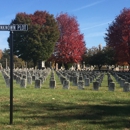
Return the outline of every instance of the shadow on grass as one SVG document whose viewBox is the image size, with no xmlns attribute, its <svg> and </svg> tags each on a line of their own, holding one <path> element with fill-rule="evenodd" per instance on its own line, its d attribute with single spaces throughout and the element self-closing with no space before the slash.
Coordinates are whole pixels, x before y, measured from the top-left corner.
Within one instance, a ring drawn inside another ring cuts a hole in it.
<svg viewBox="0 0 130 130">
<path fill-rule="evenodd" d="M 120 103 L 118 102 L 107 102 L 107 104 L 96 105 L 78 104 L 68 103 L 70 102 L 62 103 L 55 102 L 45 103 L 37 103 L 33 101 L 27 101 L 27 102 L 23 104 L 25 105 L 15 104 L 14 109 L 14 113 L 21 112 L 22 112 L 22 115 L 18 114 L 20 115 L 15 116 L 15 121 L 17 121 L 17 118 L 20 118 L 24 120 L 28 120 L 28 122 L 16 122 L 16 124 L 20 124 L 18 123 L 34 126 L 49 126 L 52 124 L 62 123 L 69 122 L 77 121 L 83 125 L 85 125 L 87 128 L 87 124 L 96 125 L 101 125 L 106 129 L 115 129 L 130 128 L 130 101 L 120 101 Z M 8 109 L 7 106 L 4 106 L 6 110 Z M 21 115 L 20 116 L 20 117 L 17 116 Z"/>
</svg>

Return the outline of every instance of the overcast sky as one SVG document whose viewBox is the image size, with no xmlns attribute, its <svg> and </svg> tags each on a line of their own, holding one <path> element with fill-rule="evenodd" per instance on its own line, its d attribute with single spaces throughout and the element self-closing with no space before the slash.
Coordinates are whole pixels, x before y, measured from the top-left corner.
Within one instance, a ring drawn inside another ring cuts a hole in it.
<svg viewBox="0 0 130 130">
<path fill-rule="evenodd" d="M 75 16 L 79 25 L 80 29 L 80 33 L 84 34 L 84 39 L 86 43 L 86 48 L 90 48 L 94 46 L 97 47 L 100 43 L 103 46 L 107 45 L 106 44 L 104 40 L 104 34 L 109 25 L 115 18 L 115 17 L 119 15 L 123 8 L 130 8 L 130 0 L 3 0 L 1 1 L 0 2 L 0 24 L 2 25 L 6 25 L 10 24 L 11 20 L 15 18 L 16 14 L 20 12 L 25 12 L 28 14 L 33 14 L 36 10 L 42 11 L 46 11 L 55 16 L 61 13 L 67 13 L 72 16 Z M 7 39 L 9 35 L 9 31 L 0 31 L 0 49 L 9 48 L 8 46 Z"/>
</svg>

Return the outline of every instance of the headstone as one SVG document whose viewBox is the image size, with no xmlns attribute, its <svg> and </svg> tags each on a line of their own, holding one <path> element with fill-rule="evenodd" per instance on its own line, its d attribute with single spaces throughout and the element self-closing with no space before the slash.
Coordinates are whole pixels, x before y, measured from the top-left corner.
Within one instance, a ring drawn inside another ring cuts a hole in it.
<svg viewBox="0 0 130 130">
<path fill-rule="evenodd" d="M 69 80 L 64 80 L 63 85 L 63 89 L 69 89 L 70 88 L 70 84 Z"/>
<path fill-rule="evenodd" d="M 110 78 L 108 78 L 108 87 L 110 83 L 111 82 L 112 82 L 114 81 Z"/>
<path fill-rule="evenodd" d="M 54 80 L 50 80 L 50 84 L 49 84 L 51 89 L 54 89 L 56 86 L 56 81 Z"/>
<path fill-rule="evenodd" d="M 26 75 L 21 76 L 25 79 L 26 79 Z"/>
<path fill-rule="evenodd" d="M 33 75 L 32 78 L 33 81 L 35 81 L 35 75 Z"/>
<path fill-rule="evenodd" d="M 41 80 L 41 84 L 43 84 L 44 80 L 44 78 L 42 77 L 38 78 Z"/>
<path fill-rule="evenodd" d="M 73 77 L 71 76 L 69 76 L 69 81 L 72 82 L 73 81 Z"/>
<path fill-rule="evenodd" d="M 90 81 L 91 84 L 93 80 L 93 79 L 90 75 L 89 77 Z"/>
<path fill-rule="evenodd" d="M 82 80 L 78 81 L 77 85 L 78 87 L 78 89 L 84 89 L 84 81 L 80 81 Z"/>
<path fill-rule="evenodd" d="M 4 80 L 6 81 L 6 86 L 9 87 L 10 87 L 10 77 L 8 77 Z"/>
<path fill-rule="evenodd" d="M 90 84 L 90 79 L 89 78 L 85 78 L 84 82 L 85 80 L 85 86 L 89 86 Z"/>
<path fill-rule="evenodd" d="M 101 79 L 99 78 L 97 78 L 96 81 L 99 82 L 99 87 L 101 87 Z"/>
<path fill-rule="evenodd" d="M 130 84 L 130 78 L 129 78 L 127 80 Z"/>
<path fill-rule="evenodd" d="M 36 79 L 35 82 L 35 88 L 41 88 L 41 83 L 40 79 Z"/>
<path fill-rule="evenodd" d="M 100 82 L 97 81 L 93 82 L 93 90 L 94 90 L 98 91 L 99 89 L 99 83 Z"/>
<path fill-rule="evenodd" d="M 115 89 L 115 83 L 114 82 L 110 82 L 108 87 L 109 91 L 114 91 Z"/>
<path fill-rule="evenodd" d="M 15 81 L 16 79 L 16 75 L 14 73 L 13 78 Z"/>
<path fill-rule="evenodd" d="M 77 86 L 78 81 L 78 77 L 77 76 L 73 76 L 73 85 L 76 86 Z"/>
<path fill-rule="evenodd" d="M 66 77 L 65 77 L 62 75 L 61 74 L 60 80 L 62 84 L 63 84 L 63 83 L 66 79 Z"/>
<path fill-rule="evenodd" d="M 21 79 L 18 75 L 16 78 L 16 84 L 20 84 L 20 79 Z"/>
<path fill-rule="evenodd" d="M 125 92 L 129 92 L 130 90 L 130 83 L 126 82 L 124 84 L 123 91 Z"/>
<path fill-rule="evenodd" d="M 120 82 L 120 87 L 124 87 L 125 81 L 125 79 L 121 79 Z"/>
<path fill-rule="evenodd" d="M 33 77 L 29 76 L 27 78 L 27 84 L 32 84 L 32 78 Z"/>
<path fill-rule="evenodd" d="M 26 88 L 26 83 L 27 85 L 26 80 L 27 79 L 22 78 L 21 77 L 20 83 L 20 87 Z"/>
</svg>

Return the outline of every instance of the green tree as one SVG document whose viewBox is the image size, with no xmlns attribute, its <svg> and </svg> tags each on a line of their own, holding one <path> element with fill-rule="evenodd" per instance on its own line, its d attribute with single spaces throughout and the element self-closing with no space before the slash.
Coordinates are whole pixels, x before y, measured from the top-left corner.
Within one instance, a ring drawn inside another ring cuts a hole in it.
<svg viewBox="0 0 130 130">
<path fill-rule="evenodd" d="M 94 46 L 91 48 L 87 48 L 85 53 L 83 57 L 83 61 L 85 61 L 85 64 L 88 65 L 94 65 L 92 61 L 92 56 L 96 54 L 98 54 L 96 53 L 100 50 L 96 47 Z"/>
<path fill-rule="evenodd" d="M 17 56 L 14 55 L 13 58 L 14 66 L 15 68 L 19 67 L 17 68 L 21 68 L 25 67 L 25 63 L 22 59 L 17 57 Z"/>
<path fill-rule="evenodd" d="M 116 63 L 115 53 L 114 49 L 110 47 L 107 46 L 103 48 L 103 49 L 105 56 L 105 60 L 104 60 L 106 65 L 110 66 L 108 65 L 112 66 L 110 65 L 116 65 L 117 61 Z"/>
<path fill-rule="evenodd" d="M 104 47 L 103 49 L 95 48 L 97 47 L 93 47 L 89 49 L 88 49 L 86 54 L 85 57 L 85 61 L 87 64 L 95 66 L 95 65 L 98 66 L 99 71 L 101 69 L 103 65 L 106 65 L 108 66 L 111 65 L 109 66 L 114 65 L 116 64 L 115 56 L 114 58 L 115 54 L 115 53 L 113 49 L 109 47 Z"/>
<path fill-rule="evenodd" d="M 99 52 L 96 53 L 98 54 L 94 54 L 94 55 L 90 57 L 90 61 L 89 61 L 91 65 L 93 65 L 94 66 L 95 64 L 96 66 L 97 64 L 99 71 L 104 64 L 105 62 L 105 55 L 103 51 L 99 51 Z"/>
<path fill-rule="evenodd" d="M 53 53 L 55 44 L 59 37 L 59 31 L 58 27 L 57 22 L 54 17 L 54 16 L 45 11 L 37 11 L 33 13 L 35 14 L 18 13 L 15 18 L 16 19 L 12 20 L 11 24 L 28 24 L 28 31 L 22 31 L 16 32 L 14 30 L 13 38 L 13 42 L 14 54 L 25 61 L 31 61 L 34 63 L 34 67 L 36 66 L 38 61 L 47 60 L 51 55 Z M 9 35 L 8 41 L 10 47 L 10 37 Z"/>
</svg>

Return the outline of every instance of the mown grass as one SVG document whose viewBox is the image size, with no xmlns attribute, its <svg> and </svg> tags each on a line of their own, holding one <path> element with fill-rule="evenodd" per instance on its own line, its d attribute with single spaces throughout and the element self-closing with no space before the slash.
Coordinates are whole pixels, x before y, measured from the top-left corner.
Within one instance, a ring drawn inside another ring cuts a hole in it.
<svg viewBox="0 0 130 130">
<path fill-rule="evenodd" d="M 116 89 L 114 92 L 108 91 L 107 82 L 107 75 L 105 75 L 102 85 L 98 91 L 94 91 L 92 87 L 92 82 L 89 87 L 85 87 L 85 90 L 78 90 L 76 86 L 71 85 L 69 90 L 64 90 L 56 74 L 55 76 L 57 85 L 55 90 L 49 88 L 49 76 L 40 89 L 34 88 L 34 82 L 32 85 L 28 85 L 27 88 L 22 88 L 14 82 L 13 115 L 13 125 L 9 125 L 9 106 L 10 108 L 9 100 L 10 98 L 9 93 L 10 89 L 5 86 L 4 80 L 0 72 L 0 130 L 107 130 L 105 129 L 114 130 L 130 130 L 130 92 L 124 92 L 117 82 L 116 85 Z"/>
</svg>

